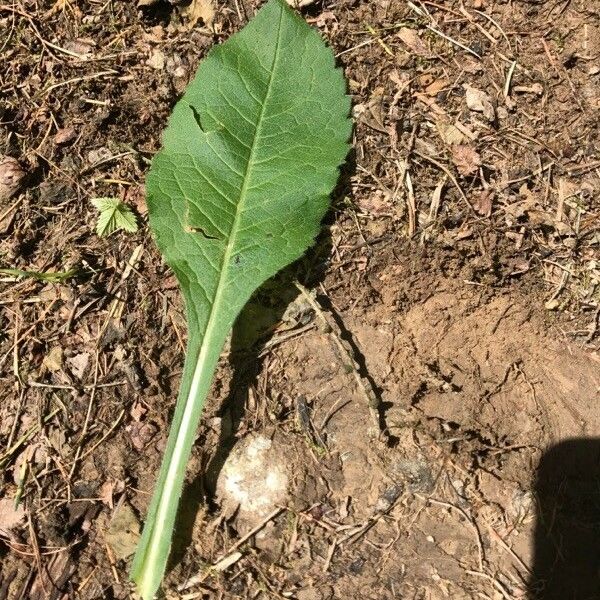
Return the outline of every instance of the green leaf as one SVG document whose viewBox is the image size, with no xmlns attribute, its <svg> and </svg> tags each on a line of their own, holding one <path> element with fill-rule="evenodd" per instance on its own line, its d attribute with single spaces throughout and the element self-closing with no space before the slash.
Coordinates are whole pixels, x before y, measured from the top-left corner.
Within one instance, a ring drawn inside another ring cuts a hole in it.
<svg viewBox="0 0 600 600">
<path fill-rule="evenodd" d="M 44 281 L 54 283 L 61 283 L 73 277 L 78 273 L 77 269 L 71 269 L 67 271 L 57 272 L 44 272 L 29 270 L 25 270 L 9 268 L 0 268 L 0 274 L 4 274 L 12 276 L 26 278 L 28 277 L 40 281 Z"/>
<path fill-rule="evenodd" d="M 98 198 L 92 199 L 91 202 L 100 212 L 97 222 L 96 231 L 99 236 L 106 236 L 111 234 L 117 230 L 122 229 L 133 234 L 138 228 L 136 218 L 129 207 L 116 198 L 106 197 Z"/>
<path fill-rule="evenodd" d="M 132 577 L 144 599 L 151 599 L 161 582 L 169 552 L 175 517 L 188 460 L 200 416 L 223 345 L 237 316 L 253 292 L 266 280 L 300 256 L 313 244 L 339 174 L 337 170 L 348 152 L 351 123 L 348 117 L 350 107 L 342 71 L 335 68 L 334 56 L 317 33 L 289 8 L 284 0 L 269 0 L 242 31 L 211 51 L 175 109 L 163 137 L 163 150 L 154 158 L 147 182 L 150 224 L 162 253 L 180 282 L 185 301 L 189 331 L 186 360 L 170 435 L 144 530 L 132 567 Z"/>
</svg>

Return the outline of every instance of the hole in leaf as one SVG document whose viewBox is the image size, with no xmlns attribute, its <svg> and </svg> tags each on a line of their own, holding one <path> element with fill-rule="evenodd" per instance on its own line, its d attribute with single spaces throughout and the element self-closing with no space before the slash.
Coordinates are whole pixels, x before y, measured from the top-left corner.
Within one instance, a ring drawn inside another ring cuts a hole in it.
<svg viewBox="0 0 600 600">
<path fill-rule="evenodd" d="M 190 105 L 189 106 L 193 114 L 194 118 L 194 119 L 199 127 L 203 133 L 207 133 L 206 132 L 202 124 L 200 116 L 197 110 L 194 106 Z"/>
</svg>

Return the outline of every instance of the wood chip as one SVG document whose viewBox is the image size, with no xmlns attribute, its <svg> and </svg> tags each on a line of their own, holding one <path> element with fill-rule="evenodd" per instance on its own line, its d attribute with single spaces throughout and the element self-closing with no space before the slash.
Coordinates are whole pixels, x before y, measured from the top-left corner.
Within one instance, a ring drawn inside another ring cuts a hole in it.
<svg viewBox="0 0 600 600">
<path fill-rule="evenodd" d="M 426 45 L 419 36 L 416 30 L 406 27 L 400 28 L 397 35 L 400 39 L 411 51 L 419 56 L 425 56 L 429 55 L 429 51 Z"/>
</svg>

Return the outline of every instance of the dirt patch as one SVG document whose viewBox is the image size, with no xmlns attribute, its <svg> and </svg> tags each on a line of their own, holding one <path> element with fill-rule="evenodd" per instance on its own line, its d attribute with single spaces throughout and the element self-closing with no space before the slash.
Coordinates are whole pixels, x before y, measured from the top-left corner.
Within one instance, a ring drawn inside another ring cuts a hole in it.
<svg viewBox="0 0 600 600">
<path fill-rule="evenodd" d="M 315 589 L 330 589 L 334 597 L 394 598 L 426 593 L 433 597 L 475 598 L 483 590 L 492 597 L 502 589 L 511 597 L 525 597 L 536 579 L 527 566 L 535 563 L 536 502 L 534 492 L 537 465 L 547 450 L 570 438 L 588 436 L 598 428 L 598 357 L 564 344 L 547 334 L 548 322 L 530 295 L 498 293 L 438 275 L 435 288 L 419 300 L 420 271 L 395 265 L 369 271 L 375 292 L 383 292 L 366 308 L 338 314 L 362 351 L 370 374 L 378 383 L 389 437 L 388 446 L 373 438 L 369 411 L 328 334 L 315 330 L 270 352 L 284 380 L 269 378 L 270 388 L 285 397 L 310 399 L 310 426 L 304 432 L 306 447 L 318 458 L 317 449 L 325 453 L 331 463 L 325 473 L 316 467 L 328 490 L 318 500 L 317 507 L 298 514 L 282 562 L 288 582 L 312 579 Z M 281 428 L 295 441 L 299 432 L 285 418 Z M 392 264 L 389 248 L 381 264 Z M 311 546 L 322 538 L 320 552 Z"/>
<path fill-rule="evenodd" d="M 260 291 L 246 310 L 223 357 L 194 449 L 165 593 L 168 598 L 500 598 L 556 599 L 597 597 L 598 515 L 598 339 L 600 142 L 598 124 L 600 85 L 597 9 L 585 2 L 418 2 L 339 0 L 307 3 L 302 14 L 328 38 L 348 78 L 356 125 L 352 148 L 322 240 L 303 261 Z M 217 2 L 213 22 L 192 24 L 176 3 L 26 2 L 0 5 L 1 54 L 0 155 L 1 178 L 0 267 L 37 272 L 27 279 L 2 270 L 0 290 L 0 599 L 129 598 L 128 561 L 158 471 L 183 360 L 185 325 L 176 281 L 160 261 L 145 224 L 143 178 L 169 113 L 207 49 L 241 27 L 259 4 L 240 0 Z M 257 435 L 271 442 L 264 456 L 286 476 L 272 509 L 248 521 L 219 491 L 218 482 Z M 92 197 L 116 196 L 133 208 L 142 226 L 136 235 L 95 236 Z M 313 290 L 328 326 L 289 282 L 297 277 Z M 38 276 L 74 272 L 54 283 Z"/>
</svg>

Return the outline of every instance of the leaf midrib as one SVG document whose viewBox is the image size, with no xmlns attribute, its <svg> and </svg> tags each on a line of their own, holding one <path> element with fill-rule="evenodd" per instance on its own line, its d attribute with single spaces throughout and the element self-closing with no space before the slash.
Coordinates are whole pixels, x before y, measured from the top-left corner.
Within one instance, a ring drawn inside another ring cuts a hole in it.
<svg viewBox="0 0 600 600">
<path fill-rule="evenodd" d="M 243 210 L 251 177 L 254 158 L 259 141 L 266 108 L 271 94 L 273 81 L 279 58 L 282 27 L 284 10 L 281 6 L 274 56 L 266 92 L 258 119 L 245 173 L 228 242 L 224 252 L 220 275 L 205 332 L 198 354 L 197 362 L 188 394 L 178 434 L 185 432 L 190 422 L 200 381 L 205 368 L 205 361 L 212 342 L 213 333 L 221 310 L 221 304 L 226 285 L 232 253 L 236 243 L 237 231 Z M 165 480 L 165 492 L 162 497 L 169 497 L 173 491 L 173 471 L 177 469 L 181 461 L 181 454 L 184 449 L 183 444 L 179 440 L 174 446 L 173 460 L 169 463 L 173 466 Z M 161 502 L 156 520 L 157 524 L 165 521 L 168 503 Z"/>
<path fill-rule="evenodd" d="M 223 254 L 223 259 L 218 283 L 208 320 L 205 335 L 199 353 L 198 366 L 202 363 L 200 359 L 203 350 L 209 343 L 216 318 L 220 312 L 220 305 L 226 285 L 228 270 L 235 245 L 240 221 L 243 211 L 250 180 L 257 146 L 260 139 L 262 126 L 266 109 L 271 93 L 274 76 L 278 64 L 283 16 L 283 7 L 280 6 L 280 14 L 274 56 L 264 99 L 258 119 L 241 188 L 234 218 L 227 245 Z M 190 390 L 189 396 L 193 398 L 192 389 L 198 374 L 195 371 Z"/>
</svg>

